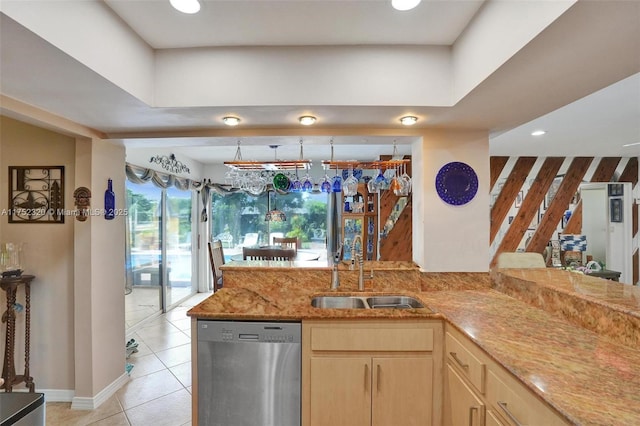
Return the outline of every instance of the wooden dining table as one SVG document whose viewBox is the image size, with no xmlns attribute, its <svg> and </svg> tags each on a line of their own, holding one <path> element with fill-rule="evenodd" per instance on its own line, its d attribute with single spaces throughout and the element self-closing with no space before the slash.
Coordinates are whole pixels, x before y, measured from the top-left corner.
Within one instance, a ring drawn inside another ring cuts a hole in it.
<svg viewBox="0 0 640 426">
<path fill-rule="evenodd" d="M 320 254 L 314 251 L 307 250 L 303 249 L 298 249 L 294 261 L 315 261 L 320 258 Z M 282 246 L 273 245 L 268 246 L 257 246 L 253 247 L 267 250 L 278 249 L 282 249 Z M 230 256 L 231 261 L 243 261 L 243 253 L 238 253 Z"/>
</svg>

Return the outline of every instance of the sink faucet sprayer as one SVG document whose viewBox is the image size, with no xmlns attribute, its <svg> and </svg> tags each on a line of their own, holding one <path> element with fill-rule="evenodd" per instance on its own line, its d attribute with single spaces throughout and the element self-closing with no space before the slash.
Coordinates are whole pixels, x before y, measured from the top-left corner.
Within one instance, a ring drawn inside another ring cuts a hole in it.
<svg viewBox="0 0 640 426">
<path fill-rule="evenodd" d="M 362 239 L 360 235 L 356 235 L 353 240 L 351 248 L 351 265 L 350 269 L 354 271 L 354 266 L 357 257 L 359 263 L 358 286 L 359 291 L 364 291 L 364 277 L 363 268 L 364 262 L 363 247 L 363 243 Z M 356 244 L 359 240 L 360 246 L 359 252 L 356 248 Z"/>
<path fill-rule="evenodd" d="M 338 266 L 342 257 L 343 247 L 340 242 L 336 251 L 333 255 L 333 267 L 332 274 L 331 289 L 337 289 L 340 284 L 338 270 Z"/>
</svg>

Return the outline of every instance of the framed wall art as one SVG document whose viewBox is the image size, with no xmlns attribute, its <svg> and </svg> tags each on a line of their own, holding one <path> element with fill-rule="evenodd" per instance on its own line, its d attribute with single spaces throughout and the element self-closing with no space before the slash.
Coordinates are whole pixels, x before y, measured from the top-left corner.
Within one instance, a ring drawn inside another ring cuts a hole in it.
<svg viewBox="0 0 640 426">
<path fill-rule="evenodd" d="M 520 208 L 524 197 L 523 191 L 521 191 L 517 194 L 516 199 L 514 204 L 515 208 Z"/>
<path fill-rule="evenodd" d="M 544 200 L 544 208 L 547 209 L 550 207 L 552 201 L 559 189 L 563 179 L 563 176 L 559 176 L 554 179 L 549 188 Z"/>
<path fill-rule="evenodd" d="M 623 184 L 609 184 L 608 187 L 608 195 L 611 196 L 622 196 L 624 191 L 623 190 L 624 187 Z"/>
<path fill-rule="evenodd" d="M 623 221 L 623 200 L 620 198 L 611 198 L 610 201 L 610 221 L 618 223 Z"/>
<path fill-rule="evenodd" d="M 64 223 L 64 166 L 9 166 L 9 200 L 8 223 Z"/>
</svg>

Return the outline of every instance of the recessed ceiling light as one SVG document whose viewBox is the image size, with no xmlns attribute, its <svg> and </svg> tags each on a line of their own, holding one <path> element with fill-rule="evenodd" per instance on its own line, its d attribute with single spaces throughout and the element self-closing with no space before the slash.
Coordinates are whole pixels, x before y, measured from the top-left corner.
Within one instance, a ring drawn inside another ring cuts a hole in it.
<svg viewBox="0 0 640 426">
<path fill-rule="evenodd" d="M 416 7 L 421 1 L 422 0 L 392 0 L 391 2 L 394 9 L 401 11 L 405 11 L 410 10 Z"/>
<path fill-rule="evenodd" d="M 198 0 L 169 0 L 171 5 L 177 10 L 183 13 L 188 14 L 194 14 L 199 12 L 201 6 Z"/>
<path fill-rule="evenodd" d="M 234 126 L 238 125 L 241 120 L 240 119 L 240 118 L 232 116 L 227 116 L 222 119 L 224 123 L 225 124 L 229 126 Z"/>
<path fill-rule="evenodd" d="M 400 120 L 401 124 L 405 125 L 406 126 L 410 126 L 416 124 L 418 118 L 414 116 L 403 116 L 405 117 L 401 117 Z"/>
<path fill-rule="evenodd" d="M 316 117 L 308 115 L 303 116 L 299 117 L 299 120 L 300 124 L 307 126 L 314 124 L 316 121 Z"/>
<path fill-rule="evenodd" d="M 531 133 L 532 136 L 541 136 L 546 134 L 546 131 L 544 130 L 536 130 Z"/>
</svg>

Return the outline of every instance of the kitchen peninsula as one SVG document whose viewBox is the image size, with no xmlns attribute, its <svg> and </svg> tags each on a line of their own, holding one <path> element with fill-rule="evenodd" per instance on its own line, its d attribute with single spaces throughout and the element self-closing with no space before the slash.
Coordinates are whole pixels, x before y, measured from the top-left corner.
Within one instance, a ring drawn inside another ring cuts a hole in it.
<svg viewBox="0 0 640 426">
<path fill-rule="evenodd" d="M 286 265 L 238 265 L 226 268 L 225 288 L 189 311 L 192 321 L 192 333 L 197 333 L 197 319 L 234 320 L 301 321 L 303 325 L 303 349 L 305 324 L 333 324 L 343 321 L 362 326 L 392 324 L 399 327 L 416 322 L 434 330 L 433 352 L 416 352 L 430 357 L 434 361 L 432 389 L 425 390 L 423 397 L 430 400 L 433 408 L 432 425 L 451 423 L 447 387 L 451 384 L 445 372 L 451 362 L 449 344 L 463 343 L 460 348 L 496 369 L 487 366 L 487 379 L 476 391 L 486 405 L 486 424 L 491 424 L 490 419 L 498 419 L 496 424 L 510 424 L 508 416 L 490 403 L 492 393 L 499 392 L 494 383 L 523 387 L 534 405 L 559 424 L 640 424 L 640 348 L 632 336 L 640 336 L 640 288 L 563 271 L 542 270 L 499 270 L 490 274 L 476 273 L 422 273 L 411 263 L 398 264 L 385 270 L 381 265 L 365 265 L 365 271 L 374 268 L 374 277 L 364 293 L 356 292 L 356 271 L 340 271 L 341 289 L 330 291 L 330 267 L 292 268 L 285 272 Z M 428 309 L 319 309 L 311 306 L 311 299 L 318 295 L 354 294 L 403 294 L 420 300 Z M 613 335 L 585 326 L 597 306 L 602 312 L 596 321 L 603 322 L 608 308 L 613 315 L 626 317 L 624 340 L 616 340 Z M 585 316 L 585 324 L 578 324 L 557 309 Z M 303 393 L 309 385 L 304 364 L 309 361 L 303 356 Z M 308 411 L 303 407 L 303 425 L 309 425 Z M 555 302 L 537 306 L 532 302 L 541 299 Z M 194 408 L 197 396 L 196 372 L 194 370 Z M 581 309 L 586 300 L 594 309 Z M 474 383 L 471 364 L 468 383 Z M 256 273 L 260 267 L 271 269 Z M 457 369 L 455 373 L 461 375 L 465 370 Z"/>
</svg>

